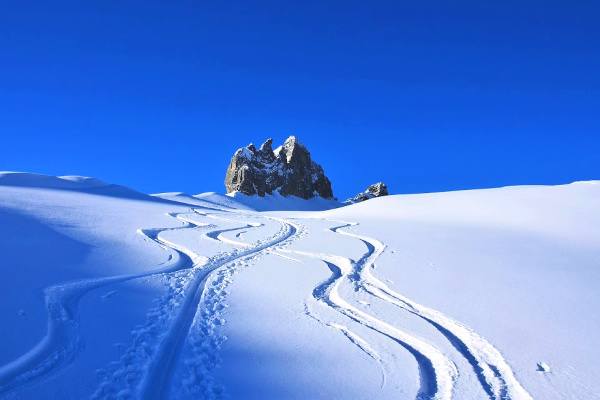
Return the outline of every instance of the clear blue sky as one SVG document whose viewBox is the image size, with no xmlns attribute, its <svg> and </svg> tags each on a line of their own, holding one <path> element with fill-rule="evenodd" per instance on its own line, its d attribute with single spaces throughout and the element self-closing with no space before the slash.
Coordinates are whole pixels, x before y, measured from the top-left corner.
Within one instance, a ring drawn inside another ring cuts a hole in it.
<svg viewBox="0 0 600 400">
<path fill-rule="evenodd" d="M 292 133 L 305 143 L 332 181 L 335 195 L 345 199 L 377 181 L 386 181 L 392 193 L 424 192 L 521 184 L 555 184 L 600 178 L 600 4 L 597 0 L 560 1 L 311 1 L 37 1 L 9 0 L 0 2 L 0 169 L 60 175 L 69 174 L 87 175 L 144 191 L 224 192 L 224 173 L 234 151 L 252 141 L 257 145 L 270 136 L 279 144 Z"/>
</svg>

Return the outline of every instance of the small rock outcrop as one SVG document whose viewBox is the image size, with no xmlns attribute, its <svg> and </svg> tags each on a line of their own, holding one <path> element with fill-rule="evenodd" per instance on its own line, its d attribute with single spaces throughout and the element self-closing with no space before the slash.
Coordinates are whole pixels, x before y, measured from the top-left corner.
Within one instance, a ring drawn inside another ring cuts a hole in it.
<svg viewBox="0 0 600 400">
<path fill-rule="evenodd" d="M 388 194 L 387 186 L 384 183 L 380 182 L 370 186 L 367 190 L 357 195 L 352 199 L 348 199 L 345 203 L 355 203 L 360 202 L 371 199 L 377 197 L 387 196 Z"/>
<path fill-rule="evenodd" d="M 322 167 L 311 159 L 310 152 L 294 136 L 290 136 L 283 145 L 274 150 L 272 148 L 273 139 L 269 139 L 257 150 L 253 144 L 237 150 L 232 158 L 226 174 L 225 182 L 227 193 L 240 192 L 249 195 L 258 195 L 262 197 L 277 191 L 284 196 L 291 195 L 306 199 L 318 196 L 328 199 L 333 197 L 330 181 L 325 175 Z"/>
</svg>

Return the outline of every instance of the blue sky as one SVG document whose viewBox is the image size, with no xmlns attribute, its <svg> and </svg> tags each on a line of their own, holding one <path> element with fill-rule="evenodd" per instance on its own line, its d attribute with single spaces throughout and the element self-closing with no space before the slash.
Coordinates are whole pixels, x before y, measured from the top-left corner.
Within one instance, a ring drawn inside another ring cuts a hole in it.
<svg viewBox="0 0 600 400">
<path fill-rule="evenodd" d="M 273 137 L 277 145 L 292 133 L 305 143 L 332 181 L 335 194 L 344 199 L 378 181 L 386 182 L 392 193 L 413 193 L 524 184 L 555 184 L 600 178 L 600 4 L 596 1 L 317 1 L 33 1 L 1 1 L 0 7 L 0 170 L 16 170 L 56 175 L 79 174 L 129 186 L 144 192 L 183 191 L 190 193 L 224 190 L 223 182 L 228 161 L 237 148 Z"/>
</svg>

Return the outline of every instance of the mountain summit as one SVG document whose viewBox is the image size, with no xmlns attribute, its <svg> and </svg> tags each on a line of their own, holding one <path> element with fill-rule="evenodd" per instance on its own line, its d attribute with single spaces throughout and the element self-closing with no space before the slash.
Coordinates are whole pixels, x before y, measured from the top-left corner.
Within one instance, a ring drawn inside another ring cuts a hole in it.
<svg viewBox="0 0 600 400">
<path fill-rule="evenodd" d="M 277 191 L 284 196 L 291 195 L 306 199 L 318 196 L 329 199 L 333 197 L 330 181 L 325 175 L 322 167 L 311 159 L 310 151 L 295 137 L 291 135 L 282 145 L 274 150 L 272 148 L 273 139 L 269 139 L 262 144 L 259 150 L 252 144 L 237 150 L 232 158 L 226 174 L 225 182 L 227 193 L 240 192 L 249 195 L 257 194 L 262 197 Z"/>
</svg>

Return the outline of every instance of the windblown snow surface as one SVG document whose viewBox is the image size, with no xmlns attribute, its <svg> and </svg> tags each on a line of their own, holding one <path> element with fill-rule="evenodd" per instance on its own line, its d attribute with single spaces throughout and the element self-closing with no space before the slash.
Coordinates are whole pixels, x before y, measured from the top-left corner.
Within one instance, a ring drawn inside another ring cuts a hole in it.
<svg viewBox="0 0 600 400">
<path fill-rule="evenodd" d="M 260 199 L 210 193 L 194 196 L 174 192 L 148 196 L 124 187 L 82 177 L 53 177 L 20 173 L 0 173 L 0 399 L 221 399 L 600 399 L 600 290 L 600 183 L 583 182 L 560 186 L 533 186 L 415 195 L 388 196 L 345 207 L 336 203 L 275 197 Z"/>
</svg>

